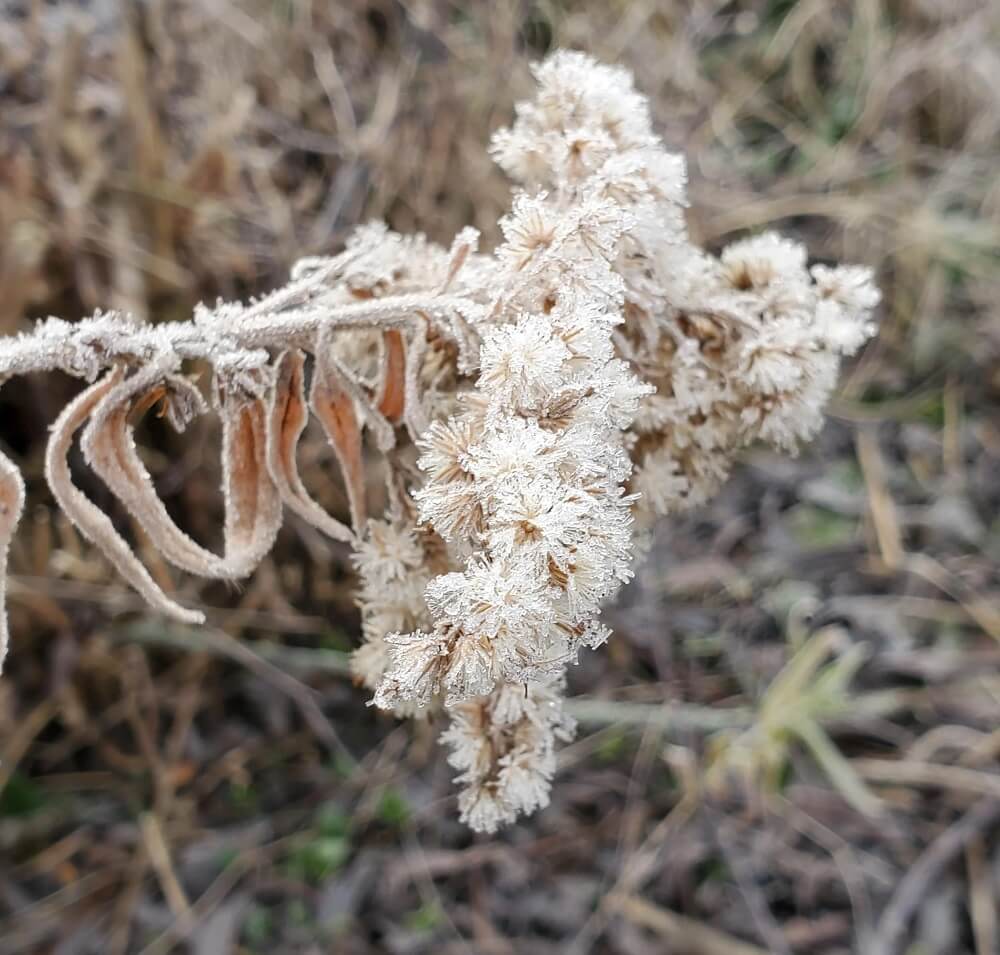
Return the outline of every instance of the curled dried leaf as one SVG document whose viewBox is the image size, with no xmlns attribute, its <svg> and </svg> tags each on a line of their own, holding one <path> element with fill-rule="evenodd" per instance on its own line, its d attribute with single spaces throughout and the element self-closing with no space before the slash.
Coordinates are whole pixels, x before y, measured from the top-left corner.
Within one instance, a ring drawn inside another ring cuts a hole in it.
<svg viewBox="0 0 1000 955">
<path fill-rule="evenodd" d="M 354 541 L 354 535 L 350 529 L 325 511 L 309 494 L 301 481 L 296 460 L 296 452 L 299 440 L 308 420 L 309 413 L 304 390 L 304 354 L 298 350 L 287 350 L 280 355 L 276 364 L 275 386 L 268 414 L 267 443 L 267 461 L 270 474 L 284 503 L 307 522 L 335 539 L 347 542 Z"/>
<path fill-rule="evenodd" d="M 281 498 L 267 468 L 267 409 L 263 399 L 228 395 L 222 404 L 223 436 L 223 489 L 226 508 L 225 527 L 225 548 L 228 560 L 240 571 L 239 576 L 246 576 L 258 565 L 274 544 L 281 522 Z"/>
<path fill-rule="evenodd" d="M 347 492 L 353 527 L 357 534 L 362 534 L 367 517 L 361 429 L 354 400 L 345 380 L 335 364 L 317 360 L 310 396 L 310 404 L 314 413 L 321 423 L 338 460 Z"/>
<path fill-rule="evenodd" d="M 87 462 L 145 530 L 155 547 L 175 566 L 201 577 L 228 579 L 244 577 L 251 571 L 243 554 L 227 554 L 222 558 L 199 545 L 172 521 L 135 446 L 133 421 L 159 402 L 164 416 L 177 428 L 183 428 L 194 415 L 204 410 L 204 402 L 200 393 L 188 380 L 176 375 L 164 375 L 153 366 L 135 374 L 112 389 L 97 405 L 83 434 L 81 444 Z"/>
<path fill-rule="evenodd" d="M 65 408 L 53 426 L 46 452 L 45 470 L 48 483 L 59 506 L 85 537 L 99 547 L 119 572 L 153 608 L 182 622 L 195 624 L 204 622 L 204 614 L 184 608 L 165 595 L 124 540 L 119 536 L 110 519 L 73 484 L 67 458 L 74 434 L 88 419 L 103 399 L 122 382 L 123 372 L 120 366 L 85 390 Z"/>
<path fill-rule="evenodd" d="M 7 457 L 0 453 L 0 671 L 1 673 L 9 644 L 9 633 L 5 605 L 6 589 L 7 559 L 9 546 L 23 510 L 24 500 L 24 484 L 18 469 Z"/>
</svg>

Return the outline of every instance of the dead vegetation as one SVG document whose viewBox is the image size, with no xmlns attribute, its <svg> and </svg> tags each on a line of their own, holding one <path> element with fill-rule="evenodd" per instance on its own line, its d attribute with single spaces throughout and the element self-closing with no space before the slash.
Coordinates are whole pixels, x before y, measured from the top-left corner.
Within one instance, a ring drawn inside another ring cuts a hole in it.
<svg viewBox="0 0 1000 955">
<path fill-rule="evenodd" d="M 358 629 L 341 551 L 302 527 L 290 527 L 245 590 L 186 582 L 180 597 L 205 609 L 210 624 L 191 630 L 150 619 L 54 510 L 29 511 L 10 556 L 12 628 L 21 636 L 0 689 L 0 952 L 421 952 L 974 953 L 997 951 L 1000 658 L 1000 388 L 998 291 L 1000 26 L 995 3 L 886 0 L 536 4 L 175 2 L 55 4 L 8 2 L 0 34 L 0 332 L 50 312 L 70 318 L 111 303 L 154 321 L 186 313 L 198 299 L 247 294 L 281 279 L 293 257 L 332 249 L 353 222 L 376 215 L 442 239 L 466 222 L 488 229 L 507 193 L 499 173 L 481 157 L 481 144 L 527 85 L 526 62 L 552 45 L 576 46 L 634 68 L 667 140 L 690 156 L 695 238 L 711 243 L 772 223 L 805 239 L 815 256 L 871 263 L 885 293 L 881 335 L 856 365 L 821 441 L 797 461 L 753 454 L 717 502 L 665 530 L 645 571 L 613 611 L 611 654 L 574 671 L 577 716 L 589 730 L 565 754 L 562 785 L 547 812 L 497 840 L 471 840 L 442 805 L 451 787 L 429 728 L 400 728 L 361 706 L 342 663 Z M 220 521 L 207 431 L 177 447 L 156 419 L 142 426 L 146 463 L 172 516 L 205 542 Z M 38 502 L 45 431 L 70 394 L 68 382 L 29 381 L 0 391 L 0 442 L 18 458 Z M 308 441 L 299 467 L 332 514 L 350 509 Z M 161 588 L 172 584 L 150 549 L 141 552 Z M 134 535 L 125 512 L 111 511 L 120 529 Z"/>
</svg>

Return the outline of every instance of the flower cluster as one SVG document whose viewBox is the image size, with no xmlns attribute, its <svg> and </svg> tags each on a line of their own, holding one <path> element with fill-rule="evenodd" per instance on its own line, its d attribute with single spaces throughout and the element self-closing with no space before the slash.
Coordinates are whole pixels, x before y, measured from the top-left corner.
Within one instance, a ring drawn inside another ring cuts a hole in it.
<svg viewBox="0 0 1000 955">
<path fill-rule="evenodd" d="M 853 354 L 874 331 L 871 314 L 879 299 L 868 269 L 853 267 L 807 269 L 805 249 L 770 232 L 729 245 L 718 259 L 687 246 L 667 249 L 660 258 L 667 300 L 654 314 L 637 304 L 635 325 L 628 331 L 634 347 L 642 348 L 641 374 L 658 389 L 645 404 L 635 426 L 637 436 L 635 489 L 643 495 L 643 507 L 654 513 L 663 514 L 704 503 L 726 479 L 738 450 L 757 440 L 790 452 L 820 429 L 824 407 L 836 383 L 841 356 Z M 638 345 L 638 335 L 656 335 L 652 348 Z"/>
<path fill-rule="evenodd" d="M 113 313 L 72 325 L 52 320 L 0 346 L 0 381 L 13 374 L 58 368 L 94 382 L 64 412 L 53 428 L 45 469 L 59 505 L 154 607 L 191 623 L 201 615 L 168 599 L 109 521 L 72 482 L 66 458 L 78 429 L 87 463 L 137 519 L 164 558 L 187 572 L 230 579 L 247 575 L 270 549 L 285 508 L 353 549 L 364 635 L 352 665 L 378 706 L 408 716 L 445 710 L 451 722 L 443 737 L 459 775 L 461 817 L 475 829 L 489 832 L 547 804 L 557 743 L 573 734 L 561 704 L 567 667 L 608 638 L 599 610 L 632 575 L 636 524 L 705 501 L 725 479 L 740 448 L 758 439 L 788 451 L 817 431 L 843 355 L 853 354 L 871 334 L 878 293 L 866 268 L 807 266 L 804 248 L 770 233 L 745 239 L 714 256 L 691 244 L 684 227 L 685 167 L 653 134 L 648 107 L 624 69 L 600 65 L 582 54 L 559 52 L 537 67 L 538 93 L 494 139 L 492 154 L 518 185 L 497 249 L 482 254 L 474 229 L 462 230 L 448 249 L 374 224 L 360 228 L 340 256 L 298 262 L 289 285 L 256 302 L 198 309 L 193 321 L 150 328 Z M 158 402 L 176 427 L 211 409 L 222 418 L 226 549 L 218 556 L 199 546 L 172 523 L 134 446 L 134 420 Z M 322 425 L 343 478 L 351 521 L 329 514 L 310 494 L 297 471 L 296 448 L 311 413 Z M 0 455 L 0 571 L 23 503 L 23 485 L 14 464 Z M 381 455 L 389 505 L 383 517 L 369 515 L 369 458 Z M 207 361 L 213 374 L 210 404 L 181 373 L 187 359 Z"/>
</svg>

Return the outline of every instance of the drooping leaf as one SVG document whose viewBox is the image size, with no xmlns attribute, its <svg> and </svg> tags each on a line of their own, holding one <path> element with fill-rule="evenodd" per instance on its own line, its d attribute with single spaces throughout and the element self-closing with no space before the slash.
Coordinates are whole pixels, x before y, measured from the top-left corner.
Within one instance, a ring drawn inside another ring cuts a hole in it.
<svg viewBox="0 0 1000 955">
<path fill-rule="evenodd" d="M 165 403 L 175 424 L 186 423 L 187 411 L 178 411 L 176 406 L 183 405 L 192 410 L 203 410 L 202 398 L 192 384 L 175 376 L 163 380 L 160 375 L 139 372 L 112 389 L 97 405 L 81 437 L 81 445 L 87 462 L 145 531 L 156 548 L 169 561 L 184 570 L 200 576 L 224 578 L 238 576 L 225 560 L 202 547 L 175 525 L 155 490 L 152 480 L 136 449 L 132 421 L 159 401 Z"/>
<path fill-rule="evenodd" d="M 398 423 L 403 416 L 405 405 L 405 391 L 406 349 L 402 332 L 397 329 L 390 329 L 383 334 L 382 371 L 378 409 L 390 422 Z"/>
<path fill-rule="evenodd" d="M 339 463 L 347 492 L 354 531 L 359 534 L 363 531 L 367 516 L 362 449 L 362 432 L 353 398 L 346 386 L 343 378 L 333 364 L 318 360 L 311 388 L 310 403 L 313 412 L 322 424 Z"/>
<path fill-rule="evenodd" d="M 47 480 L 57 503 L 84 536 L 99 547 L 119 572 L 153 608 L 181 622 L 198 624 L 205 621 L 202 613 L 184 608 L 166 596 L 128 545 L 118 534 L 109 518 L 74 485 L 67 460 L 68 453 L 75 433 L 89 418 L 103 398 L 123 380 L 122 366 L 118 367 L 84 391 L 65 408 L 55 423 L 47 446 L 45 467 Z"/>
<path fill-rule="evenodd" d="M 277 361 L 275 385 L 268 416 L 267 445 L 267 458 L 270 474 L 284 503 L 310 524 L 335 539 L 350 542 L 355 538 L 350 529 L 327 513 L 309 494 L 301 481 L 296 460 L 296 452 L 299 440 L 308 420 L 309 413 L 304 394 L 304 354 L 297 349 L 283 352 Z"/>
<path fill-rule="evenodd" d="M 250 570 L 257 566 L 273 545 L 281 524 L 281 498 L 267 468 L 267 409 L 264 399 L 226 396 L 222 408 L 223 430 L 223 489 L 226 508 L 225 527 L 225 547 L 227 556 Z"/>
</svg>

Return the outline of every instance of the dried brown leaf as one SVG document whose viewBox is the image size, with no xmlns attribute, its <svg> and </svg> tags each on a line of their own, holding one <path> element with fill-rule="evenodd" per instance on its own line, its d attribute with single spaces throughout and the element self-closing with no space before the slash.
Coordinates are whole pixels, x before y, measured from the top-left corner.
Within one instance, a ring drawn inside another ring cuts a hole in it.
<svg viewBox="0 0 1000 955">
<path fill-rule="evenodd" d="M 84 391 L 65 408 L 53 426 L 46 452 L 45 470 L 48 483 L 59 506 L 86 538 L 98 546 L 121 574 L 153 608 L 182 622 L 196 624 L 204 622 L 204 614 L 183 608 L 164 594 L 124 540 L 119 536 L 110 519 L 73 484 L 67 457 L 75 433 L 88 419 L 103 399 L 122 382 L 123 370 L 119 367 Z"/>
<path fill-rule="evenodd" d="M 289 350 L 280 355 L 276 364 L 276 380 L 270 408 L 267 435 L 267 460 L 270 473 L 284 503 L 307 522 L 335 539 L 350 542 L 355 538 L 350 529 L 325 511 L 309 494 L 301 481 L 296 460 L 296 450 L 302 433 L 308 421 L 309 410 L 305 400 L 304 379 L 304 354 L 298 350 Z"/>
<path fill-rule="evenodd" d="M 144 529 L 159 552 L 178 568 L 203 577 L 230 579 L 247 576 L 253 569 L 244 553 L 228 553 L 222 558 L 199 545 L 174 523 L 156 492 L 151 478 L 136 449 L 132 422 L 159 401 L 163 407 L 163 413 L 179 431 L 204 405 L 200 394 L 190 382 L 176 375 L 164 377 L 154 367 L 133 375 L 110 391 L 97 405 L 83 434 L 81 443 L 87 462 Z"/>
<path fill-rule="evenodd" d="M 224 494 L 226 507 L 225 530 L 225 545 L 227 558 L 237 562 L 247 575 L 273 547 L 280 526 L 282 513 L 281 498 L 267 468 L 267 409 L 263 399 L 228 396 L 222 405 Z"/>
<path fill-rule="evenodd" d="M 401 420 L 405 406 L 406 350 L 402 332 L 397 329 L 390 329 L 383 334 L 382 371 L 378 405 L 378 409 L 390 422 L 397 423 Z"/>
<path fill-rule="evenodd" d="M 362 432 L 353 398 L 344 380 L 335 365 L 318 360 L 310 392 L 310 402 L 313 412 L 320 421 L 334 450 L 344 478 L 355 533 L 362 534 L 367 518 L 366 511 L 365 481 L 362 450 Z"/>
</svg>

